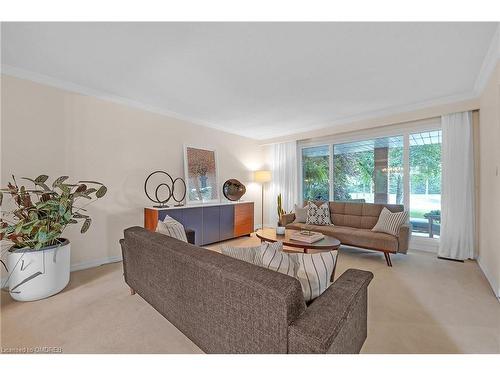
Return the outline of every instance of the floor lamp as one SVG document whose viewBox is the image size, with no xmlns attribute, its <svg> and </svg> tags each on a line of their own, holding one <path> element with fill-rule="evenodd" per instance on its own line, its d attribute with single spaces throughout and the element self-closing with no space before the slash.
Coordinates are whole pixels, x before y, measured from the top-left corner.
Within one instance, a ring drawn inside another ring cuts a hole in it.
<svg viewBox="0 0 500 375">
<path fill-rule="evenodd" d="M 264 184 L 271 181 L 271 172 L 267 170 L 260 170 L 254 172 L 254 178 L 255 182 L 261 183 L 261 191 L 262 195 L 261 208 L 262 209 L 261 224 L 262 230 L 264 227 Z"/>
</svg>

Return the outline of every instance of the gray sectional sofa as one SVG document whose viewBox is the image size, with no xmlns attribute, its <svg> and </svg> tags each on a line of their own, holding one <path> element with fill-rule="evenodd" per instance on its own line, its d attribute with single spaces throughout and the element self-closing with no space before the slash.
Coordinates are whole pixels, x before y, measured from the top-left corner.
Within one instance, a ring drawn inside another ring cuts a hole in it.
<svg viewBox="0 0 500 375">
<path fill-rule="evenodd" d="M 125 230 L 121 241 L 125 282 L 135 291 L 206 353 L 359 353 L 367 335 L 367 288 L 374 274 L 362 270 L 350 269 L 343 274 L 320 296 L 306 306 L 299 281 L 292 277 L 257 266 L 138 227 L 133 227 Z"/>
</svg>

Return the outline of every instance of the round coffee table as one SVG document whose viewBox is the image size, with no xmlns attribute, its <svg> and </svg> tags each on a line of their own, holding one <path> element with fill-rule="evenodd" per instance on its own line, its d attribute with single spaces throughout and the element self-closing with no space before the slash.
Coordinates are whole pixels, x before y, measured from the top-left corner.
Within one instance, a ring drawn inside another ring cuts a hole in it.
<svg viewBox="0 0 500 375">
<path fill-rule="evenodd" d="M 263 228 L 265 229 L 260 229 L 255 232 L 257 237 L 262 241 L 273 242 L 282 241 L 284 246 L 302 249 L 304 253 L 308 253 L 309 250 L 326 251 L 330 251 L 337 250 L 341 244 L 339 240 L 333 237 L 327 235 L 322 239 L 318 241 L 313 243 L 309 243 L 298 241 L 293 240 L 289 237 L 293 234 L 302 230 L 287 229 L 284 235 L 280 235 L 276 234 L 276 230 L 272 228 Z"/>
</svg>

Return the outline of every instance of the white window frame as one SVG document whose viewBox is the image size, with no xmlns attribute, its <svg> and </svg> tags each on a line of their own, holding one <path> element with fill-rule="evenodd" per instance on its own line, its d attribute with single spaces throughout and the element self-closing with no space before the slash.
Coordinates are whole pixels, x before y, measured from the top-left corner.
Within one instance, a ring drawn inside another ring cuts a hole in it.
<svg viewBox="0 0 500 375">
<path fill-rule="evenodd" d="M 403 202 L 404 205 L 409 211 L 410 207 L 410 189 L 409 140 L 410 134 L 419 133 L 428 131 L 441 130 L 441 119 L 438 117 L 428 119 L 404 123 L 340 134 L 297 142 L 299 176 L 298 180 L 299 204 L 303 204 L 303 180 L 302 149 L 311 147 L 324 146 L 329 146 L 329 193 L 330 201 L 333 197 L 333 148 L 335 144 L 360 141 L 393 136 L 403 136 L 403 165 L 404 169 Z M 439 238 L 429 238 L 412 236 L 410 247 L 413 249 L 433 252 L 437 252 L 439 245 Z"/>
</svg>

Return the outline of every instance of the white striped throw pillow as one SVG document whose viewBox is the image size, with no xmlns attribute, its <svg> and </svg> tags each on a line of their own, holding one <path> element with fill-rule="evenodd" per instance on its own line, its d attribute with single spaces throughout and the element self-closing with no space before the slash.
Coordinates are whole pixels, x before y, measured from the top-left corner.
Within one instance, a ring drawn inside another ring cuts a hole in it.
<svg viewBox="0 0 500 375">
<path fill-rule="evenodd" d="M 257 256 L 259 265 L 263 267 L 294 277 L 296 265 L 293 259 L 288 253 L 283 252 L 283 242 L 267 243 L 263 243 L 259 253 Z"/>
<path fill-rule="evenodd" d="M 381 232 L 397 236 L 399 232 L 400 227 L 408 221 L 408 211 L 404 211 L 393 213 L 385 207 L 381 211 L 378 221 L 371 231 L 377 232 Z"/>
<path fill-rule="evenodd" d="M 300 253 L 290 254 L 297 266 L 295 277 L 300 281 L 305 300 L 310 301 L 316 298 L 324 292 L 332 283 L 330 280 L 333 272 L 334 271 L 337 258 L 337 251 L 331 251 L 312 254 L 308 254 Z"/>
<path fill-rule="evenodd" d="M 257 254 L 259 254 L 262 245 L 254 247 L 232 247 L 224 244 L 221 248 L 221 253 L 228 256 L 244 261 L 254 264 L 258 265 L 257 258 Z"/>
<path fill-rule="evenodd" d="M 174 219 L 167 215 L 163 221 L 158 221 L 156 232 L 158 232 L 177 239 L 188 243 L 185 231 L 183 225 Z"/>
</svg>

